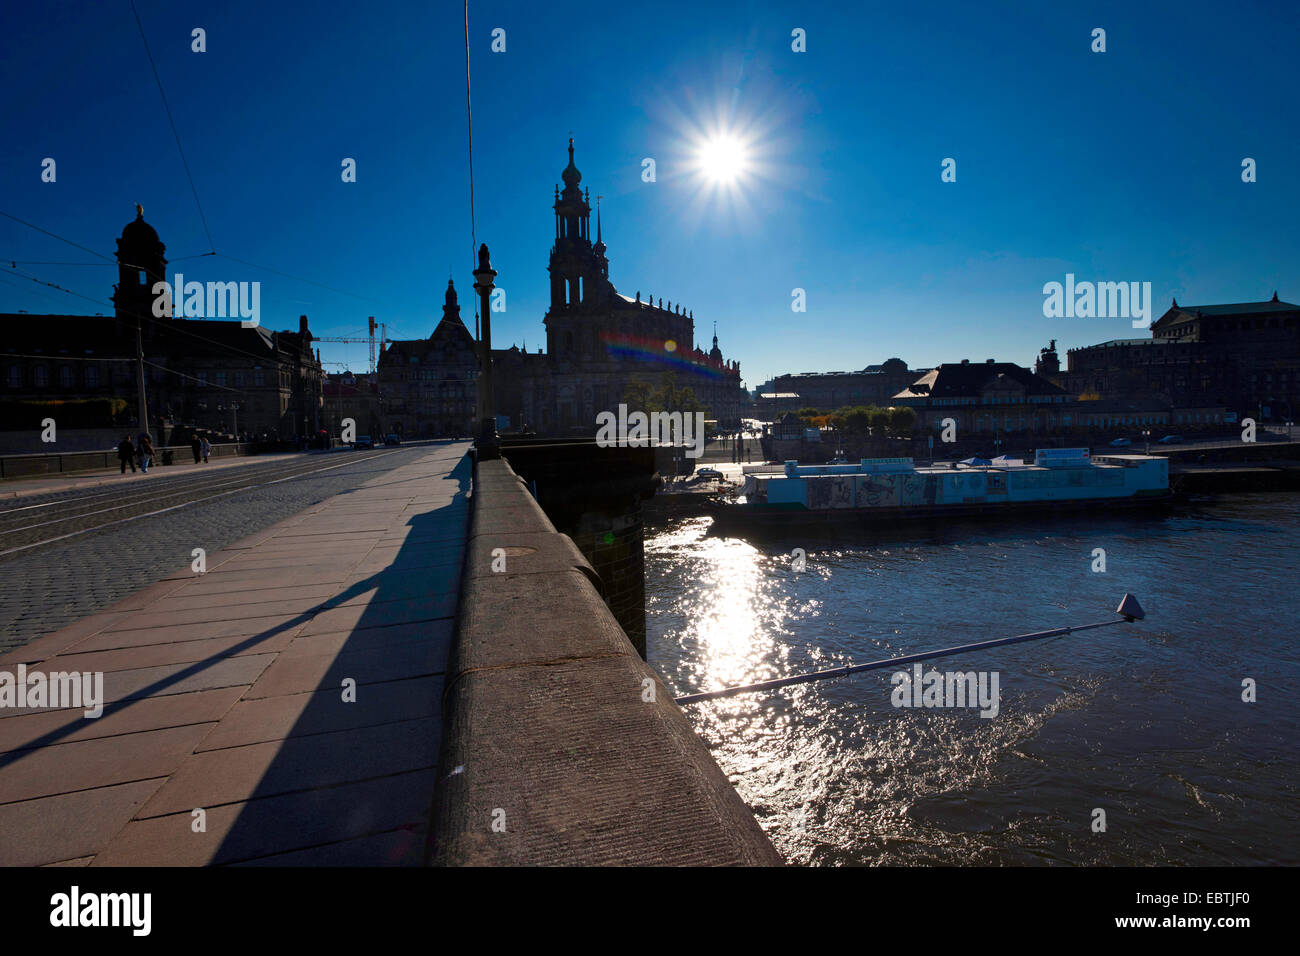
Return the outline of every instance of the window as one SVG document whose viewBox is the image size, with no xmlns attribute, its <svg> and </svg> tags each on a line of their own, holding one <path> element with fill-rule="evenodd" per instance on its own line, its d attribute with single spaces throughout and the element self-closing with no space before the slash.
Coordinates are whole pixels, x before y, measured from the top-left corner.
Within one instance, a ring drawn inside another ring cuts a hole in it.
<svg viewBox="0 0 1300 956">
<path fill-rule="evenodd" d="M 20 388 L 22 384 L 22 371 L 20 367 L 16 365 L 12 365 L 8 367 L 7 379 L 9 388 Z"/>
<path fill-rule="evenodd" d="M 196 375 L 198 387 L 206 387 L 208 384 L 207 371 L 199 371 Z"/>
<path fill-rule="evenodd" d="M 33 386 L 42 388 L 48 386 L 49 382 L 48 367 L 41 365 L 35 368 L 33 372 Z"/>
<path fill-rule="evenodd" d="M 261 386 L 265 385 L 265 376 L 263 370 L 258 369 L 254 371 L 254 384 L 257 386 Z"/>
<path fill-rule="evenodd" d="M 226 386 L 227 382 L 227 374 L 224 370 L 215 372 L 215 384 L 220 387 Z"/>
<path fill-rule="evenodd" d="M 233 372 L 234 378 L 234 385 L 238 387 L 244 386 L 246 383 L 246 374 L 243 370 Z"/>
<path fill-rule="evenodd" d="M 99 384 L 99 372 L 98 368 L 92 365 L 85 368 L 85 384 L 87 388 L 97 388 Z"/>
<path fill-rule="evenodd" d="M 59 372 L 59 383 L 61 387 L 68 388 L 73 387 L 74 381 L 73 371 L 70 366 L 61 366 Z"/>
</svg>

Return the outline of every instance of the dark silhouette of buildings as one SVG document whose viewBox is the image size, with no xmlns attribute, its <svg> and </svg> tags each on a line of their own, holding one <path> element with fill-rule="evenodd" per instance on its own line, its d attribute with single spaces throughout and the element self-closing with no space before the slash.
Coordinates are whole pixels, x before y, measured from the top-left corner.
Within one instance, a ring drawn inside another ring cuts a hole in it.
<svg viewBox="0 0 1300 956">
<path fill-rule="evenodd" d="M 120 399 L 127 404 L 121 417 L 134 426 L 138 401 L 136 331 L 141 322 L 149 422 L 157 444 L 167 441 L 174 426 L 190 426 L 207 431 L 242 432 L 282 439 L 314 434 L 320 426 L 322 370 L 305 315 L 300 317 L 298 330 L 275 332 L 261 326 L 244 328 L 238 318 L 231 320 L 154 316 L 154 284 L 168 280 L 165 246 L 138 206 L 136 219 L 127 224 L 117 242 L 118 280 L 112 296 L 113 316 L 10 313 L 0 314 L 4 334 L 0 357 L 3 367 L 3 398 L 13 403 L 42 403 L 99 398 Z M 125 423 L 104 421 L 104 428 Z"/>
<path fill-rule="evenodd" d="M 454 283 L 449 279 L 441 319 L 428 339 L 391 341 L 378 360 L 378 384 L 384 430 L 412 437 L 456 437 L 472 435 L 476 404 L 477 355 L 475 341 L 462 320 Z"/>
<path fill-rule="evenodd" d="M 378 385 L 374 375 L 357 375 L 349 371 L 326 374 L 323 386 L 323 405 L 322 426 L 332 435 L 339 435 L 342 430 L 342 421 L 352 419 L 355 423 L 357 435 L 369 434 L 378 441 L 383 437 Z"/>
<path fill-rule="evenodd" d="M 774 419 L 779 413 L 809 407 L 831 412 L 845 406 L 887 406 L 893 404 L 893 396 L 913 382 L 923 372 L 910 370 L 902 359 L 891 358 L 878 365 L 869 365 L 859 372 L 811 372 L 778 375 L 760 393 L 758 400 L 759 412 Z"/>
<path fill-rule="evenodd" d="M 1119 339 L 1069 351 L 1063 385 L 1081 397 L 1105 399 L 1158 399 L 1170 405 L 1192 408 L 1224 407 L 1242 417 L 1253 416 L 1261 420 L 1291 419 L 1300 409 L 1300 306 L 1278 300 L 1276 292 L 1270 301 L 1180 307 L 1176 302 L 1152 325 L 1150 338 Z"/>
<path fill-rule="evenodd" d="M 1072 416 L 1071 397 L 1068 392 L 1037 373 L 1018 365 L 990 359 L 984 363 L 944 363 L 924 375 L 894 397 L 892 404 L 914 407 L 917 413 L 916 432 L 938 432 L 945 418 L 956 421 L 958 436 L 1002 432 L 1045 433 L 1079 424 Z"/>
<path fill-rule="evenodd" d="M 590 235 L 590 195 L 581 185 L 570 139 L 568 161 L 554 195 L 555 236 L 549 259 L 550 303 L 544 319 L 546 348 L 531 354 L 517 347 L 493 350 L 495 414 L 509 418 L 512 428 L 523 424 L 540 434 L 594 433 L 597 414 L 623 403 L 629 384 L 640 381 L 659 388 L 670 379 L 677 388 L 690 388 L 710 416 L 725 425 L 737 424 L 747 397 L 741 388 L 739 363 L 725 360 L 715 335 L 709 353 L 695 347 L 693 313 L 678 304 L 619 293 L 611 280 L 599 208 L 595 241 Z M 473 342 L 456 309 L 452 320 L 445 305 L 443 318 L 429 340 L 393 342 L 379 361 L 381 393 L 392 420 L 412 436 L 469 434 L 474 410 Z M 448 306 L 455 306 L 455 293 L 449 283 Z"/>
</svg>

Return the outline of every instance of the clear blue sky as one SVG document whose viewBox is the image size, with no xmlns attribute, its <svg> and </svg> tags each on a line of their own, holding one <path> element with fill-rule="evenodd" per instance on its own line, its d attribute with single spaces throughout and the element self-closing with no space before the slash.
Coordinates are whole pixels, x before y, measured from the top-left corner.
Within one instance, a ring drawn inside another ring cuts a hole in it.
<svg viewBox="0 0 1300 956">
<path fill-rule="evenodd" d="M 1080 279 L 1152 282 L 1157 317 L 1175 294 L 1184 303 L 1300 298 L 1300 108 L 1300 5 L 1177 3 L 902 4 L 884 12 L 863 4 L 525 3 L 471 4 L 477 238 L 490 244 L 508 310 L 494 317 L 494 345 L 542 345 L 553 194 L 572 129 L 584 185 L 600 196 L 614 284 L 690 307 L 705 346 L 716 319 L 721 345 L 751 387 L 776 372 L 856 369 L 897 355 L 917 369 L 964 358 L 1028 362 L 1053 337 L 1062 349 L 1136 334 L 1127 319 L 1044 319 L 1042 285 L 1072 272 Z M 304 311 L 317 335 L 360 334 L 372 313 L 401 337 L 427 337 L 437 319 L 450 266 L 466 306 L 472 278 L 462 10 L 459 2 L 137 2 L 218 251 L 351 292 L 359 299 L 217 258 L 176 261 L 209 248 L 128 1 L 105 2 L 25 4 L 8 9 L 1 44 L 4 97 L 1 209 L 107 254 L 139 201 L 187 279 L 261 280 L 263 325 L 291 329 Z M 13 277 L 8 259 L 91 261 L 90 255 L 0 218 L 0 311 L 95 312 L 96 306 Z M 751 172 L 736 193 L 702 192 L 688 171 L 692 133 L 721 119 L 751 136 Z M 22 266 L 28 272 L 107 301 L 116 274 L 111 266 Z M 365 367 L 365 346 L 323 346 L 324 359 Z M 191 53 L 191 28 L 207 29 L 207 53 Z M 358 182 L 340 181 L 342 158 L 358 160 Z M 1241 182 L 1242 158 L 1258 161 L 1258 183 Z M 1107 53 L 1090 52 L 1092 28 L 1106 28 Z M 58 182 L 40 182 L 41 160 L 56 158 Z M 957 159 L 957 183 L 939 181 L 943 158 Z M 656 158 L 658 182 L 642 183 L 642 158 Z M 790 311 L 793 288 L 806 289 L 807 313 Z M 494 27 L 506 29 L 506 53 L 489 51 Z M 793 28 L 806 30 L 807 53 L 791 51 Z"/>
</svg>

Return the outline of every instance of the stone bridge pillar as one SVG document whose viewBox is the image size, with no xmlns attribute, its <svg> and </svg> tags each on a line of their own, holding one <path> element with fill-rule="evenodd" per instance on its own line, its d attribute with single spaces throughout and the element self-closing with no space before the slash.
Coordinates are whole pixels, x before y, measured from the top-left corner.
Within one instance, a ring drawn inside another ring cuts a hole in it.
<svg viewBox="0 0 1300 956">
<path fill-rule="evenodd" d="M 600 448 L 592 439 L 562 440 L 502 438 L 501 453 L 516 473 L 525 479 L 541 507 L 558 531 L 570 536 L 601 578 L 603 599 L 643 659 L 646 654 L 644 543 L 642 502 L 653 495 L 661 481 L 656 469 L 653 448 Z"/>
</svg>

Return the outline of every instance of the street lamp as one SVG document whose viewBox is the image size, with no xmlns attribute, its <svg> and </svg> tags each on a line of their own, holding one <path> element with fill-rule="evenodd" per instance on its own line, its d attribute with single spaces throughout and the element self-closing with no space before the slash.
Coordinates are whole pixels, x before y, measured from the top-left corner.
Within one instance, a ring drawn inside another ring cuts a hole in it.
<svg viewBox="0 0 1300 956">
<path fill-rule="evenodd" d="M 488 246 L 484 242 L 478 249 L 478 267 L 474 272 L 475 282 L 474 287 L 480 296 L 481 334 L 479 345 L 480 373 L 477 393 L 478 441 L 477 452 L 479 460 L 499 458 L 499 447 L 497 437 L 493 395 L 489 296 L 494 288 L 494 280 L 498 273 L 491 268 Z"/>
<path fill-rule="evenodd" d="M 1145 454 L 1149 455 L 1149 437 L 1151 433 L 1149 429 L 1144 429 L 1140 431 L 1144 438 L 1145 444 Z"/>
</svg>

